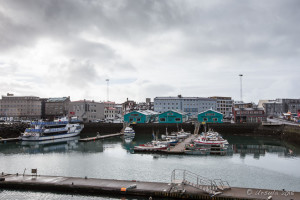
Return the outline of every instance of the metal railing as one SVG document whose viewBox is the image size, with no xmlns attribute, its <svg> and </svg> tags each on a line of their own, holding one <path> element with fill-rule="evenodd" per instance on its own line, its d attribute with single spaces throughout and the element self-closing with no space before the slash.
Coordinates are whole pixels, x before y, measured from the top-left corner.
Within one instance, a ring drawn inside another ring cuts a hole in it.
<svg viewBox="0 0 300 200">
<path fill-rule="evenodd" d="M 230 189 L 230 187 L 227 181 L 224 181 L 220 179 L 216 179 L 212 180 L 194 173 L 187 170 L 180 169 L 176 169 L 172 171 L 171 179 L 171 183 L 174 184 L 182 184 L 189 185 L 196 188 L 204 191 L 210 194 L 215 194 L 220 190 L 224 191 L 222 190 Z"/>
</svg>

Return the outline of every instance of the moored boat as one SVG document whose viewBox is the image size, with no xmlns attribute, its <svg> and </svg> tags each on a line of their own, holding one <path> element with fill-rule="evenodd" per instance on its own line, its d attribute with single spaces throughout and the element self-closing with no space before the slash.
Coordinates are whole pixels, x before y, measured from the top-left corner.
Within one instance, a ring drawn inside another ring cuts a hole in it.
<svg viewBox="0 0 300 200">
<path fill-rule="evenodd" d="M 169 145 L 159 141 L 153 141 L 151 142 L 137 146 L 134 146 L 134 150 L 137 151 L 156 151 L 165 150 L 167 149 Z"/>
<path fill-rule="evenodd" d="M 70 121 L 66 118 L 61 118 L 61 119 L 51 122 L 37 121 L 39 122 L 31 122 L 31 127 L 26 129 L 24 133 L 22 134 L 21 135 L 21 140 L 26 141 L 35 141 L 52 140 L 78 136 L 84 127 L 84 125 L 80 124 L 78 120 L 71 119 Z"/>
<path fill-rule="evenodd" d="M 134 138 L 135 134 L 135 131 L 130 127 L 126 127 L 124 131 L 124 136 L 133 136 Z"/>
</svg>

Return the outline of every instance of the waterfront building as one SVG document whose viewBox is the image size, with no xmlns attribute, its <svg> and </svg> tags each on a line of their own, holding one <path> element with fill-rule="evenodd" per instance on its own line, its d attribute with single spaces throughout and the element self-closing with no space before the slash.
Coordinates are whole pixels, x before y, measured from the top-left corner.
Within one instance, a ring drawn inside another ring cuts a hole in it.
<svg viewBox="0 0 300 200">
<path fill-rule="evenodd" d="M 161 123 L 182 123 L 187 121 L 188 119 L 188 117 L 186 113 L 174 110 L 169 110 L 171 111 L 167 111 L 162 113 L 158 115 L 158 122 Z"/>
<path fill-rule="evenodd" d="M 104 103 L 96 102 L 92 100 L 80 100 L 78 101 L 73 101 L 69 103 L 69 117 L 76 117 L 80 120 L 84 122 L 92 122 L 100 120 L 102 120 L 105 118 L 104 113 Z"/>
<path fill-rule="evenodd" d="M 236 108 L 253 108 L 254 106 L 254 104 L 252 103 L 245 103 L 242 101 L 235 101 L 233 107 Z"/>
<path fill-rule="evenodd" d="M 156 121 L 156 119 L 158 115 L 158 113 L 150 110 L 140 110 L 136 111 L 133 111 L 128 113 L 124 115 L 124 122 L 136 124 L 134 123 L 148 123 Z"/>
<path fill-rule="evenodd" d="M 57 117 L 61 117 L 69 115 L 68 114 L 70 99 L 70 97 L 62 97 L 58 98 L 50 98 L 45 101 L 45 118 L 51 120 L 52 120 Z"/>
<path fill-rule="evenodd" d="M 116 113 L 115 102 L 107 101 L 109 102 L 102 102 L 104 106 L 104 119 L 109 120 L 114 120 L 116 116 Z"/>
<path fill-rule="evenodd" d="M 232 109 L 234 101 L 231 97 L 226 97 L 214 96 L 209 98 L 216 99 L 217 103 L 217 107 L 216 111 L 217 111 L 221 113 L 226 117 L 230 117 L 232 113 Z"/>
<path fill-rule="evenodd" d="M 209 123 L 223 123 L 223 114 L 217 111 L 210 109 L 208 110 L 207 110 L 198 114 L 198 121 L 202 123 L 202 122 Z"/>
<path fill-rule="evenodd" d="M 241 122 L 256 123 L 260 123 L 264 121 L 266 121 L 266 115 L 263 108 L 253 107 L 255 108 L 235 108 L 234 106 L 233 111 L 234 121 L 237 123 Z"/>
<path fill-rule="evenodd" d="M 33 96 L 14 96 L 14 94 L 9 94 L 8 92 L 7 96 L 2 96 L 1 103 L 0 112 L 0 116 L 4 119 L 40 119 L 41 117 L 41 102 L 39 97 Z"/>
<path fill-rule="evenodd" d="M 115 118 L 117 119 L 121 119 L 123 117 L 122 112 L 123 108 L 122 110 L 122 104 L 115 104 L 114 108 L 116 109 L 115 112 Z"/>
<path fill-rule="evenodd" d="M 132 112 L 132 111 L 136 110 L 136 102 L 132 100 L 128 100 L 128 97 L 125 103 L 124 101 L 123 105 L 122 103 L 123 116 L 128 113 Z"/>
<path fill-rule="evenodd" d="M 204 111 L 208 109 L 212 109 L 216 110 L 217 106 L 217 101 L 216 99 L 197 97 L 183 97 L 180 95 L 176 96 L 178 97 L 158 97 L 154 98 L 154 111 L 161 113 L 171 110 L 176 110 L 181 112 L 185 112 L 188 115 L 192 117 L 197 117 L 197 114 Z"/>
<path fill-rule="evenodd" d="M 283 115 L 285 113 L 289 112 L 293 114 L 297 114 L 300 110 L 300 99 L 278 99 L 274 100 L 269 100 L 269 102 L 267 102 L 263 103 L 263 107 L 267 116 L 274 116 L 278 117 Z"/>
</svg>

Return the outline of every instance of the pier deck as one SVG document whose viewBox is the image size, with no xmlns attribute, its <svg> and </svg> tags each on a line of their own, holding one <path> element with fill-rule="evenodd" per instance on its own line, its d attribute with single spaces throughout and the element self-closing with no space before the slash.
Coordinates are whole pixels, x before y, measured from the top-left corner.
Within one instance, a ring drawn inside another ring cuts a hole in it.
<svg viewBox="0 0 300 200">
<path fill-rule="evenodd" d="M 132 195 L 145 196 L 146 198 L 153 197 L 170 197 L 180 199 L 211 199 L 211 197 L 206 193 L 188 185 L 184 185 L 184 191 L 181 190 L 177 191 L 173 189 L 173 185 L 171 183 L 149 182 L 130 180 L 97 179 L 91 178 L 61 177 L 63 176 L 40 176 L 8 174 L 0 175 L 0 177 L 6 180 L 0 180 L 0 187 L 3 189 L 22 189 L 38 191 L 47 191 L 62 192 L 74 194 L 78 193 L 91 195 L 110 194 L 126 196 L 124 195 Z M 291 193 L 280 191 L 259 189 L 237 188 L 231 188 L 231 190 L 222 191 L 224 192 L 216 196 L 212 199 L 218 200 L 234 200 L 251 199 L 264 200 L 271 196 L 272 196 L 272 200 L 281 200 L 300 199 L 300 192 L 295 192 Z"/>
<path fill-rule="evenodd" d="M 190 143 L 191 141 L 192 140 L 196 138 L 196 136 L 195 135 L 191 135 L 183 141 L 179 143 L 178 143 L 173 147 L 171 147 L 169 151 L 167 150 L 163 151 L 169 154 L 184 154 L 185 145 Z"/>
<path fill-rule="evenodd" d="M 115 134 L 111 134 L 99 136 L 86 138 L 80 139 L 78 140 L 81 142 L 85 142 L 94 141 L 96 140 L 108 138 L 117 136 L 121 136 L 124 134 L 122 133 L 117 133 Z"/>
</svg>

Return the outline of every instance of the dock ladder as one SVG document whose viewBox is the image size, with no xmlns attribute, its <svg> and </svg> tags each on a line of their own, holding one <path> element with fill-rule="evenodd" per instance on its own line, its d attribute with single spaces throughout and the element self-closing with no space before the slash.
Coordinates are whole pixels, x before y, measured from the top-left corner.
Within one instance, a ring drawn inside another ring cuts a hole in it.
<svg viewBox="0 0 300 200">
<path fill-rule="evenodd" d="M 177 169 L 176 169 L 172 171 L 171 180 L 173 187 L 176 190 L 184 191 L 184 185 L 188 185 L 205 192 L 211 195 L 211 196 L 215 196 L 222 193 L 222 191 L 224 191 L 230 189 L 230 187 L 227 181 L 224 181 L 220 179 L 216 179 L 212 180 L 202 176 L 196 174 L 187 170 Z"/>
</svg>

